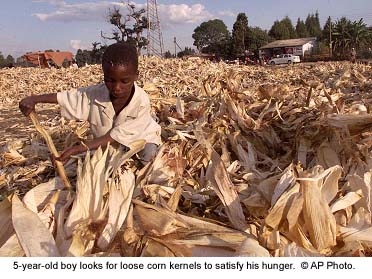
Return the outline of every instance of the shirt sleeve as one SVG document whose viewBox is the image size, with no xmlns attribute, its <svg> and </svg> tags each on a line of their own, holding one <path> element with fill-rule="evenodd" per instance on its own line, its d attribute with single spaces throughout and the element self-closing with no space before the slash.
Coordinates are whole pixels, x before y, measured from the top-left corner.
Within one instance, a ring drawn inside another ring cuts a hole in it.
<svg viewBox="0 0 372 279">
<path fill-rule="evenodd" d="M 75 89 L 63 92 L 57 93 L 57 101 L 61 108 L 61 115 L 67 119 L 84 120 L 88 120 L 89 114 L 89 107 L 90 101 L 88 95 L 89 87 L 85 88 Z"/>
</svg>

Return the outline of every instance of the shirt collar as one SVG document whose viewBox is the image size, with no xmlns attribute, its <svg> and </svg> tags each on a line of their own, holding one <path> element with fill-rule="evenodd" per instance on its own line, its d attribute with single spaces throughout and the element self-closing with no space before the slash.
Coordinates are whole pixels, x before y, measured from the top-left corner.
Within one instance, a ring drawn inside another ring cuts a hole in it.
<svg viewBox="0 0 372 279">
<path fill-rule="evenodd" d="M 133 96 L 129 104 L 124 108 L 122 112 L 125 111 L 125 114 L 128 116 L 135 118 L 137 117 L 141 106 L 141 98 L 138 86 L 135 84 L 134 83 L 135 89 L 135 91 Z"/>
<path fill-rule="evenodd" d="M 112 103 L 110 99 L 109 92 L 106 86 L 103 84 L 104 89 L 101 95 L 100 93 L 98 97 L 93 101 L 100 106 L 103 107 L 103 111 L 107 116 L 108 117 L 113 120 L 115 117 L 115 112 Z M 127 106 L 121 111 L 119 115 L 124 114 L 131 117 L 136 118 L 138 115 L 141 105 L 141 97 L 140 95 L 138 86 L 134 83 L 135 89 L 135 91 L 133 96 L 131 100 Z"/>
</svg>

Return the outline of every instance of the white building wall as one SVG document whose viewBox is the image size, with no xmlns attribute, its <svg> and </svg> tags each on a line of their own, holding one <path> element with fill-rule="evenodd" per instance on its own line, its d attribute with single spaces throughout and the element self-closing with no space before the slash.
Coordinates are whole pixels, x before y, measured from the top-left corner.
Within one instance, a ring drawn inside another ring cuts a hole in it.
<svg viewBox="0 0 372 279">
<path fill-rule="evenodd" d="M 310 52 L 311 54 L 313 47 L 314 49 L 315 43 L 315 41 L 310 41 L 312 42 L 309 42 L 303 45 L 303 54 L 304 56 L 305 52 Z"/>
</svg>

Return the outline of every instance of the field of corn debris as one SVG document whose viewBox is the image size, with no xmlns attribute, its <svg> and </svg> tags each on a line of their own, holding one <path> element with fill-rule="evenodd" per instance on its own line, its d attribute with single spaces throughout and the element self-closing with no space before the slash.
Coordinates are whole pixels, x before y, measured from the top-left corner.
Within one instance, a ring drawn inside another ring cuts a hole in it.
<svg viewBox="0 0 372 279">
<path fill-rule="evenodd" d="M 154 161 L 141 170 L 133 154 L 142 148 L 144 142 L 136 141 L 126 155 L 111 147 L 72 159 L 65 167 L 74 191 L 64 189 L 50 161 L 48 147 L 31 122 L 18 112 L 18 100 L 27 95 L 54 92 L 97 83 L 103 80 L 99 65 L 77 69 L 59 69 L 17 68 L 0 70 L 0 195 L 0 256 L 276 256 L 372 256 L 372 228 L 371 221 L 372 199 L 372 116 L 370 112 L 372 101 L 372 66 L 351 64 L 347 62 L 304 64 L 280 67 L 237 66 L 205 61 L 151 59 L 141 60 L 139 84 L 150 94 L 154 116 L 162 127 L 163 145 Z M 37 106 L 37 114 L 59 150 L 90 137 L 87 123 L 61 119 L 57 105 Z"/>
</svg>

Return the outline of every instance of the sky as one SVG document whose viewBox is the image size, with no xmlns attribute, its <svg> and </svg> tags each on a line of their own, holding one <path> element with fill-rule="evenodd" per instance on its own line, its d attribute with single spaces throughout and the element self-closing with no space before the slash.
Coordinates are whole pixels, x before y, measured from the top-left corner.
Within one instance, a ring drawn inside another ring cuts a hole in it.
<svg viewBox="0 0 372 279">
<path fill-rule="evenodd" d="M 112 41 L 105 41 L 100 37 L 101 31 L 109 34 L 113 27 L 107 21 L 109 9 L 113 7 L 121 7 L 124 14 L 127 10 L 122 5 L 122 1 L 72 0 L 0 0 L 0 51 L 5 56 L 9 54 L 18 57 L 29 51 L 43 51 L 47 49 L 76 52 L 78 48 L 89 49 L 92 42 L 112 43 Z M 174 52 L 173 38 L 176 37 L 181 48 L 193 46 L 192 34 L 194 29 L 205 21 L 218 18 L 224 21 L 230 31 L 236 19 L 237 14 L 243 12 L 248 16 L 249 26 L 257 26 L 268 31 L 274 22 L 288 16 L 295 26 L 298 17 L 305 20 L 308 14 L 318 11 L 322 27 L 329 15 L 335 20 L 344 16 L 351 20 L 359 20 L 361 17 L 368 26 L 372 26 L 372 0 L 255 0 L 247 0 L 243 1 L 233 0 L 188 0 L 158 0 L 158 8 L 165 49 Z M 146 0 L 130 1 L 135 4 L 138 9 L 146 6 Z"/>
</svg>

